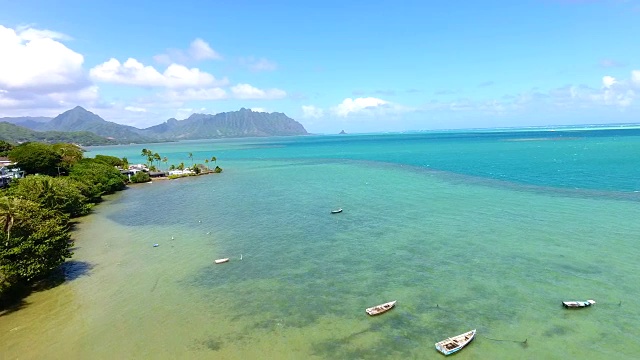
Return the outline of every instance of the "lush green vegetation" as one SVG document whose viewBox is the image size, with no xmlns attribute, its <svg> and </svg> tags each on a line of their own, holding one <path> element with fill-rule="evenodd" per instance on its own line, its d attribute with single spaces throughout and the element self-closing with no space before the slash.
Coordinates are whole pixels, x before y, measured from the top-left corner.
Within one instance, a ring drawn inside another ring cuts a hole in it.
<svg viewBox="0 0 640 360">
<path fill-rule="evenodd" d="M 70 234 L 69 219 L 88 214 L 93 204 L 101 200 L 101 196 L 125 188 L 125 178 L 111 163 L 124 164 L 124 160 L 102 155 L 96 159 L 83 159 L 83 152 L 78 146 L 71 144 L 62 144 L 26 143 L 15 146 L 5 142 L 0 142 L 0 151 L 6 151 L 9 159 L 29 175 L 25 177 L 13 180 L 8 188 L 0 191 L 0 222 L 2 226 L 0 230 L 0 308 L 23 296 L 33 283 L 44 279 L 72 255 L 71 249 L 73 245 Z"/>
<path fill-rule="evenodd" d="M 0 140 L 0 155 L 1 157 L 5 157 L 8 155 L 9 151 L 13 149 L 13 145 L 3 140 Z"/>
<path fill-rule="evenodd" d="M 24 143 L 14 147 L 8 154 L 9 159 L 19 164 L 21 169 L 30 174 L 59 175 L 59 168 L 62 164 L 62 156 L 50 145 L 41 143 L 31 142 L 29 143 Z"/>
<path fill-rule="evenodd" d="M 73 243 L 70 234 L 70 219 L 88 214 L 93 205 L 101 201 L 102 196 L 124 189 L 128 180 L 119 169 L 128 169 L 128 159 L 96 154 L 95 158 L 84 158 L 82 149 L 74 144 L 60 143 L 51 145 L 42 143 L 26 143 L 14 145 L 0 140 L 0 154 L 4 151 L 11 161 L 27 173 L 27 177 L 12 180 L 8 188 L 0 190 L 0 290 L 0 309 L 23 296 L 33 284 L 45 279 L 71 256 Z M 193 165 L 188 169 L 182 162 L 177 168 L 192 170 L 187 176 L 213 172 L 218 173 L 223 171 L 217 165 L 213 171 L 207 166 L 194 163 L 194 154 L 188 153 Z M 168 164 L 168 159 L 148 149 L 143 149 L 142 154 L 152 169 L 161 162 Z M 150 178 L 147 172 L 139 171 L 131 177 L 131 182 L 148 182 Z M 218 160 L 213 157 L 209 160 L 214 163 Z M 208 158 L 204 164 L 210 164 Z"/>
<path fill-rule="evenodd" d="M 76 131 L 72 132 L 56 131 L 36 131 L 20 126 L 4 122 L 0 122 L 0 139 L 10 143 L 31 142 L 36 141 L 48 143 L 72 143 L 81 144 L 86 146 L 99 145 L 105 145 L 116 144 L 115 141 L 88 131 Z"/>
<path fill-rule="evenodd" d="M 140 183 L 149 182 L 151 179 L 148 173 L 147 173 L 143 171 L 138 171 L 138 172 L 134 174 L 131 178 L 131 182 L 136 183 Z"/>
</svg>

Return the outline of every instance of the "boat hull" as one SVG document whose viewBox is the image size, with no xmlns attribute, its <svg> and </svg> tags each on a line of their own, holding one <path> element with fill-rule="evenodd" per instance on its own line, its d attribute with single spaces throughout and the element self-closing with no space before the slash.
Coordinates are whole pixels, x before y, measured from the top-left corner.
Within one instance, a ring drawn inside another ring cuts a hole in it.
<svg viewBox="0 0 640 360">
<path fill-rule="evenodd" d="M 445 355 L 450 355 L 457 352 L 461 350 L 475 339 L 476 331 L 475 329 L 468 332 L 446 339 L 435 344 L 435 349 Z"/>
<path fill-rule="evenodd" d="M 395 307 L 395 305 L 397 301 L 393 301 L 389 302 L 379 305 L 365 309 L 365 311 L 368 315 L 372 316 L 379 315 L 388 311 Z"/>
<path fill-rule="evenodd" d="M 563 307 L 568 308 L 581 308 L 588 307 L 596 303 L 594 300 L 588 300 L 586 301 L 563 301 L 562 303 Z"/>
<path fill-rule="evenodd" d="M 214 264 L 219 264 L 228 262 L 229 260 L 229 258 L 225 258 L 223 259 L 218 259 L 214 261 L 216 263 Z"/>
</svg>

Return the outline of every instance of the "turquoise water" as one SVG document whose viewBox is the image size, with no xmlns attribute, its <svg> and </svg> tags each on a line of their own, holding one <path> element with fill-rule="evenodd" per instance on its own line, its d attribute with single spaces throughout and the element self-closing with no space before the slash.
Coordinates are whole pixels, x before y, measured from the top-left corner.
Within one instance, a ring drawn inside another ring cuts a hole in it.
<svg viewBox="0 0 640 360">
<path fill-rule="evenodd" d="M 632 358 L 640 352 L 640 344 L 635 337 L 640 311 L 637 307 L 640 238 L 639 167 L 640 132 L 631 130 L 557 132 L 545 131 L 331 136 L 203 141 L 96 148 L 88 152 L 128 157 L 131 163 L 145 160 L 139 154 L 143 146 L 170 158 L 168 163 L 190 162 L 189 151 L 198 163 L 215 155 L 224 173 L 134 186 L 111 198 L 78 224 L 74 262 L 67 269 L 69 281 L 56 288 L 31 295 L 22 309 L 0 316 L 0 345 L 5 358 L 168 358 L 273 359 L 440 359 L 433 346 L 436 341 L 476 328 L 478 339 L 455 357 L 462 359 L 501 359 Z M 396 299 L 397 308 L 378 317 L 367 317 L 364 308 Z M 597 300 L 595 307 L 574 311 L 562 309 L 561 300 Z M 213 265 L 213 259 L 231 257 L 229 264 Z M 341 206 L 345 212 L 332 216 L 328 211 Z"/>
</svg>

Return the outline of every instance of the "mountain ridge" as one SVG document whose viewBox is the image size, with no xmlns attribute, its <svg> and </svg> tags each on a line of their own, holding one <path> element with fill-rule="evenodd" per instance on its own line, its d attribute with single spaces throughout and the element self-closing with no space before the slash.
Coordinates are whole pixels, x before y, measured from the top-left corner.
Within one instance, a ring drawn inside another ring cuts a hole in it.
<svg viewBox="0 0 640 360">
<path fill-rule="evenodd" d="M 203 114 L 195 113 L 183 120 L 171 118 L 162 123 L 147 128 L 141 129 L 131 126 L 119 124 L 105 120 L 98 115 L 79 106 L 66 111 L 53 118 L 38 117 L 5 118 L 11 123 L 35 131 L 47 131 L 70 132 L 86 131 L 104 138 L 115 143 L 123 144 L 134 143 L 147 143 L 159 141 L 170 141 L 218 138 L 255 137 L 308 135 L 306 129 L 298 122 L 282 113 L 274 112 L 270 113 L 253 111 L 245 108 L 235 111 L 212 114 Z M 4 137 L 0 130 L 0 138 Z"/>
</svg>

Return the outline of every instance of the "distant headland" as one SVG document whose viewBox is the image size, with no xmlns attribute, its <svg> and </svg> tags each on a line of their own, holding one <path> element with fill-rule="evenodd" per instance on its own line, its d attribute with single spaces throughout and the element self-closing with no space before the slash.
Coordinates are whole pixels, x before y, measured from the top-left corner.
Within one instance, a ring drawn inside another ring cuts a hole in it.
<svg viewBox="0 0 640 360">
<path fill-rule="evenodd" d="M 163 142 L 170 141 L 227 138 L 309 135 L 303 125 L 282 113 L 255 112 L 249 109 L 241 108 L 240 110 L 215 114 L 193 114 L 183 121 L 172 118 L 152 127 L 141 129 L 104 120 L 100 116 L 78 106 L 53 118 L 41 117 L 28 117 L 0 118 L 0 140 L 15 143 L 37 141 L 50 143 L 67 142 L 88 146 L 99 145 Z"/>
</svg>

